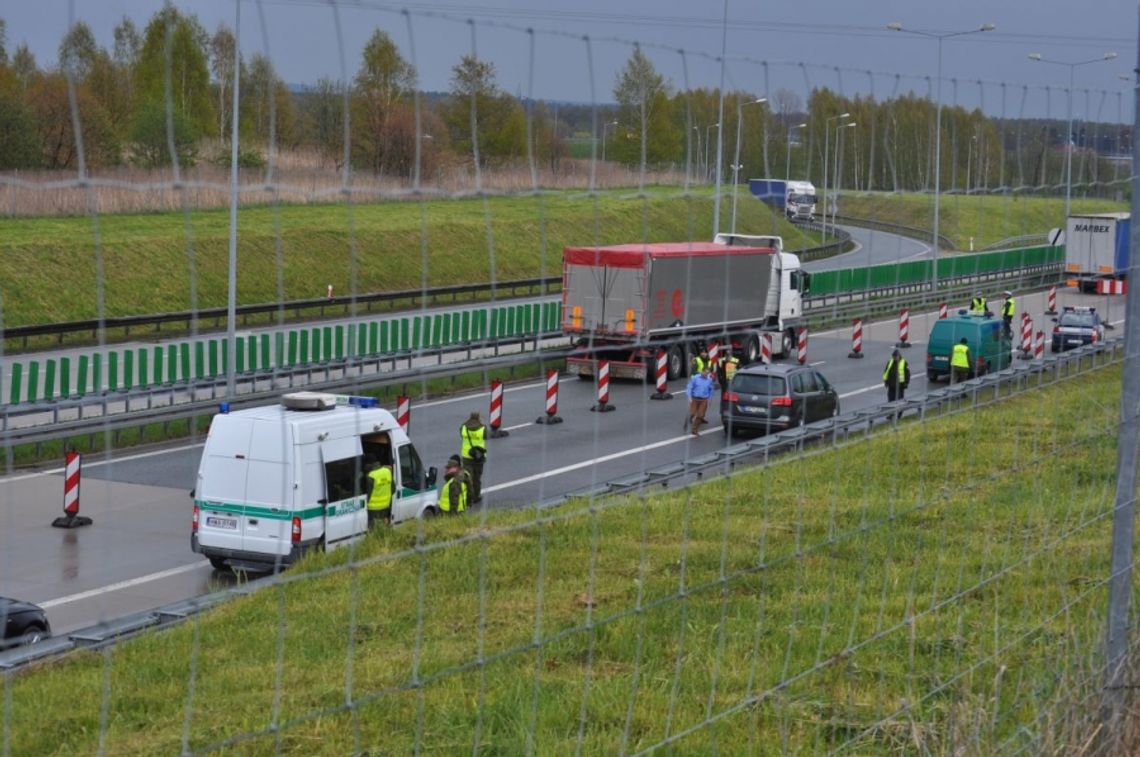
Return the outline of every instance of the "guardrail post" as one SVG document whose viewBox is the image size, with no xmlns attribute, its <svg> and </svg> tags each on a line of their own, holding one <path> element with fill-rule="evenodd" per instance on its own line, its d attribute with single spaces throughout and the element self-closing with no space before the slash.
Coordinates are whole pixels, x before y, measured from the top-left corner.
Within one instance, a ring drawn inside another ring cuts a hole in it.
<svg viewBox="0 0 1140 757">
<path fill-rule="evenodd" d="M 70 381 L 71 375 L 71 362 L 69 357 L 62 357 L 60 360 L 60 396 L 66 398 L 71 396 L 71 385 Z"/>
<path fill-rule="evenodd" d="M 38 396 L 39 366 L 39 361 L 33 360 L 29 364 L 28 372 L 27 391 L 27 402 L 32 403 L 37 402 Z"/>
<path fill-rule="evenodd" d="M 80 355 L 78 359 L 77 372 L 76 395 L 82 398 L 87 393 L 88 381 L 89 357 L 86 355 Z"/>
</svg>

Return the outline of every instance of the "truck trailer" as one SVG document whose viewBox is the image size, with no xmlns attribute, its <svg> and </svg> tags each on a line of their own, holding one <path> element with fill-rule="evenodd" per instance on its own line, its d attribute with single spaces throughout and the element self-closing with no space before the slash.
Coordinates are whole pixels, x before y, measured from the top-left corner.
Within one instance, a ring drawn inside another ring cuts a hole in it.
<svg viewBox="0 0 1140 757">
<path fill-rule="evenodd" d="M 1067 221 L 1065 237 L 1065 274 L 1070 283 L 1077 286 L 1083 291 L 1095 291 L 1097 279 L 1125 279 L 1129 260 L 1130 212 L 1114 212 L 1070 216 Z"/>
<path fill-rule="evenodd" d="M 810 275 L 802 270 L 798 256 L 780 251 L 779 237 L 772 246 L 746 246 L 713 242 L 652 243 L 594 247 L 566 247 L 564 253 L 562 331 L 575 341 L 575 351 L 567 360 L 567 371 L 585 379 L 595 374 L 597 360 L 608 360 L 611 377 L 652 380 L 658 349 L 666 352 L 668 377 L 672 380 L 686 375 L 692 354 L 711 340 L 732 344 L 744 364 L 758 360 L 763 337 L 770 334 L 773 357 L 789 356 L 796 347 L 796 329 L 803 323 L 802 296 L 810 290 Z"/>
</svg>

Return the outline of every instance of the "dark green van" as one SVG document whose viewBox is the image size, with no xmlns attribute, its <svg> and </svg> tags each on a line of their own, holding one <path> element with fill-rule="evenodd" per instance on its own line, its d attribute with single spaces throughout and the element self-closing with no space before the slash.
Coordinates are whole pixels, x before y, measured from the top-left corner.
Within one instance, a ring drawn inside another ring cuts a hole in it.
<svg viewBox="0 0 1140 757">
<path fill-rule="evenodd" d="M 931 382 L 949 377 L 952 347 L 965 337 L 973 364 L 971 377 L 1002 370 L 1010 365 L 1012 358 L 1010 341 L 1003 336 L 1001 318 L 983 315 L 970 315 L 964 310 L 959 310 L 957 315 L 936 321 L 929 337 L 927 351 L 927 380 Z"/>
</svg>

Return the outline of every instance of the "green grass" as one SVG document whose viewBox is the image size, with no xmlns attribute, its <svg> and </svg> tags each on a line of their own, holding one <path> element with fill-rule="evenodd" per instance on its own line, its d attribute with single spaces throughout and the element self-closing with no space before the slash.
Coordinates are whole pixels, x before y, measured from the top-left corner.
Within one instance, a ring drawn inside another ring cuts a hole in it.
<svg viewBox="0 0 1140 757">
<path fill-rule="evenodd" d="M 523 753 L 531 733 L 541 754 L 572 754 L 584 711 L 583 753 L 606 755 L 647 748 L 690 728 L 674 745 L 679 754 L 890 752 L 989 754 L 1026 745 L 1028 753 L 1073 752 L 1095 710 L 1082 697 L 1096 697 L 1108 567 L 1120 370 L 1111 367 L 1058 386 L 1036 390 L 988 409 L 885 430 L 842 449 L 826 449 L 681 491 L 564 505 L 536 523 L 534 511 L 499 512 L 425 523 L 373 534 L 353 557 L 366 560 L 349 571 L 347 551 L 311 557 L 288 574 L 298 580 L 227 604 L 184 625 L 4 679 L 12 754 L 151 754 L 179 752 L 184 726 L 191 751 L 247 733 L 227 754 L 311 754 L 457 752 Z"/>
<path fill-rule="evenodd" d="M 971 236 L 976 250 L 1008 238 L 1028 234 L 1046 234 L 1050 229 L 1064 227 L 1064 198 L 1019 195 L 943 195 L 940 204 L 940 234 L 951 239 L 959 250 L 969 250 Z M 896 194 L 877 192 L 873 193 L 843 193 L 840 209 L 841 214 L 890 222 L 926 229 L 933 229 L 934 194 Z M 1073 213 L 1128 211 L 1127 203 L 1108 200 L 1073 198 L 1071 205 Z"/>
<path fill-rule="evenodd" d="M 329 283 L 339 295 L 355 290 L 362 293 L 560 275 L 562 246 L 711 238 L 713 203 L 708 190 L 686 196 L 671 188 L 651 188 L 643 198 L 630 191 L 609 191 L 593 196 L 582 193 L 358 204 L 349 209 L 343 205 L 301 205 L 242 208 L 238 228 L 238 303 L 254 303 L 322 297 Z M 0 220 L 0 248 L 5 272 L 0 281 L 3 327 L 88 319 L 99 316 L 100 283 L 108 317 L 225 306 L 227 293 L 229 215 L 224 209 L 192 212 L 98 216 L 96 224 L 86 217 L 45 217 Z M 744 233 L 782 233 L 790 250 L 817 244 L 816 235 L 799 231 L 757 201 L 739 202 L 737 228 Z M 722 202 L 722 228 L 729 227 L 730 202 Z M 102 254 L 102 277 L 95 256 L 96 235 Z"/>
</svg>

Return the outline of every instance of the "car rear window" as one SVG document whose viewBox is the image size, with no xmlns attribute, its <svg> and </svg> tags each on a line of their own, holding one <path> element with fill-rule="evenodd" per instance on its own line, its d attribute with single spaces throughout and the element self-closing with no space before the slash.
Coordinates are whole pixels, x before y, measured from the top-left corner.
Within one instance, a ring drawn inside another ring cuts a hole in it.
<svg viewBox="0 0 1140 757">
<path fill-rule="evenodd" d="M 784 377 L 780 376 L 768 375 L 737 374 L 733 379 L 731 389 L 738 393 L 772 396 L 781 396 L 786 394 L 786 385 Z"/>
<path fill-rule="evenodd" d="M 1066 313 L 1061 316 L 1059 323 L 1060 326 L 1069 327 L 1093 328 L 1095 324 L 1093 315 L 1086 313 Z"/>
</svg>

